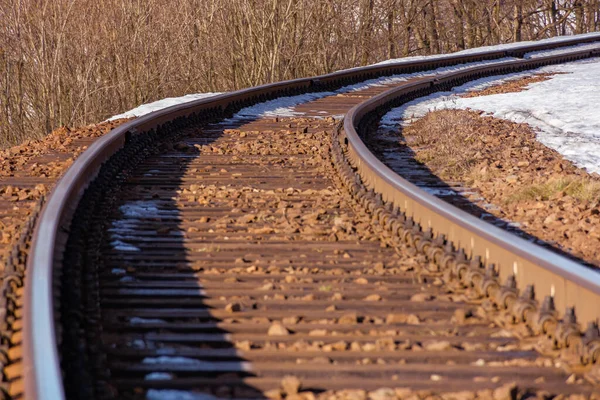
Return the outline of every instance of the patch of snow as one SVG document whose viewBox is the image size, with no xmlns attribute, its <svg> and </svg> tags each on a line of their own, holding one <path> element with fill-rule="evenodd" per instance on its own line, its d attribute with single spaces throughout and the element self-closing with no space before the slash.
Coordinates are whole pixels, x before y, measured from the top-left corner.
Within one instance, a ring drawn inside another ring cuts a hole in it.
<svg viewBox="0 0 600 400">
<path fill-rule="evenodd" d="M 154 201 L 147 201 L 142 200 L 136 201 L 129 202 L 119 207 L 119 209 L 124 216 L 129 217 L 138 218 L 145 217 L 154 218 L 158 217 L 162 215 L 175 215 L 179 212 L 176 210 L 169 210 L 159 209 L 158 202 Z"/>
<path fill-rule="evenodd" d="M 137 349 L 142 349 L 146 348 L 146 344 L 144 340 L 140 339 L 134 339 L 131 343 L 130 341 L 130 346 Z"/>
<path fill-rule="evenodd" d="M 360 91 L 373 87 L 378 87 L 400 83 L 412 78 L 427 76 L 432 76 L 453 71 L 457 71 L 475 66 L 492 64 L 497 63 L 502 61 L 515 60 L 514 58 L 504 58 L 499 60 L 485 61 L 439 68 L 432 70 L 408 74 L 401 74 L 376 78 L 345 86 L 334 91 L 326 91 L 279 98 L 271 100 L 241 109 L 234 116 L 223 121 L 220 125 L 229 125 L 234 124 L 240 121 L 257 119 L 263 117 L 293 117 L 304 116 L 303 112 L 294 111 L 295 106 L 308 102 L 317 100 L 321 98 Z M 333 116 L 343 118 L 343 114 Z"/>
<path fill-rule="evenodd" d="M 379 126 L 380 131 L 379 136 L 388 136 L 395 140 L 400 139 L 394 134 L 398 126 L 407 126 L 424 116 L 429 112 L 442 109 L 441 103 L 446 101 L 451 102 L 455 101 L 455 97 L 471 91 L 479 91 L 508 82 L 530 76 L 536 73 L 535 70 L 499 76 L 486 77 L 469 82 L 459 87 L 454 88 L 449 92 L 437 92 L 431 95 L 419 98 L 413 101 L 391 110 L 380 119 Z"/>
<path fill-rule="evenodd" d="M 162 319 L 153 319 L 137 317 L 133 317 L 128 320 L 132 324 L 147 324 L 162 323 L 166 323 L 166 321 Z"/>
<path fill-rule="evenodd" d="M 583 44 L 575 46 L 570 46 L 558 49 L 539 51 L 525 54 L 525 58 L 532 58 L 530 59 L 536 58 L 567 53 L 576 50 L 594 50 L 600 48 L 600 43 L 590 43 L 586 44 Z"/>
<path fill-rule="evenodd" d="M 111 234 L 111 244 L 115 250 L 134 252 L 138 252 L 142 250 L 134 245 L 125 241 L 139 241 L 139 237 L 130 235 L 136 233 L 137 229 L 141 223 L 140 218 L 156 218 L 162 216 L 176 215 L 179 211 L 175 210 L 170 210 L 160 209 L 160 204 L 156 201 L 133 201 L 120 206 L 119 209 L 124 218 L 112 221 L 112 226 L 108 230 Z M 156 232 L 148 232 L 148 234 L 156 235 Z"/>
<path fill-rule="evenodd" d="M 372 86 L 377 86 L 400 82 L 411 76 L 418 76 L 423 74 L 413 74 L 391 77 L 386 77 L 346 87 L 333 92 L 314 93 L 282 98 L 269 101 L 246 108 L 237 113 L 233 119 L 228 119 L 229 123 L 235 120 L 252 119 L 260 116 L 265 117 L 292 117 L 304 115 L 293 110 L 296 105 L 331 95 L 365 89 Z M 578 37 L 600 37 L 598 32 L 571 36 L 561 36 L 537 41 L 521 42 L 496 45 L 463 50 L 458 52 L 443 55 L 415 56 L 386 60 L 372 65 L 381 65 L 395 63 L 404 63 L 422 60 L 442 59 L 458 55 L 476 54 L 493 50 L 507 50 L 536 43 L 550 43 L 561 42 Z M 198 93 L 177 97 L 172 97 L 141 105 L 127 112 L 111 117 L 109 121 L 115 119 L 137 117 L 172 106 L 204 98 L 211 97 L 222 93 Z M 524 57 L 539 57 L 573 50 L 575 48 L 587 49 L 596 48 L 600 45 L 593 43 L 553 50 L 528 53 Z M 483 63 L 498 62 L 496 61 L 484 61 Z M 438 73 L 445 70 L 439 69 Z M 351 68 L 344 71 L 355 69 Z M 468 65 L 477 65 L 477 63 Z"/>
<path fill-rule="evenodd" d="M 381 121 L 381 128 L 390 129 L 399 125 L 406 125 L 432 111 L 442 109 L 471 109 L 483 111 L 488 115 L 520 123 L 526 123 L 537 129 L 537 138 L 543 144 L 557 151 L 576 165 L 591 172 L 600 173 L 600 115 L 597 111 L 600 98 L 600 58 L 540 68 L 529 73 L 559 73 L 546 81 L 530 84 L 526 91 L 468 98 L 458 97 L 478 84 L 491 84 L 511 77 L 488 78 L 454 88 L 452 92 L 444 92 L 421 98 L 390 111 Z"/>
<path fill-rule="evenodd" d="M 120 251 L 137 252 L 142 251 L 137 247 L 132 245 L 124 242 L 120 240 L 114 240 L 110 243 L 113 248 L 114 249 Z"/>
<path fill-rule="evenodd" d="M 184 391 L 180 390 L 168 389 L 149 389 L 146 394 L 146 399 L 149 400 L 214 400 L 218 399 L 218 398 L 210 394 L 198 392 Z"/>
<path fill-rule="evenodd" d="M 134 225 L 131 220 L 117 220 L 112 222 L 112 228 L 108 228 L 108 231 L 110 232 L 121 233 L 125 233 L 123 234 L 129 233 Z M 116 234 L 112 237 L 117 237 L 118 235 Z"/>
<path fill-rule="evenodd" d="M 293 96 L 282 97 L 253 105 L 242 109 L 231 118 L 226 119 L 220 124 L 225 125 L 235 123 L 241 120 L 252 120 L 261 117 L 291 117 L 303 115 L 303 113 L 293 111 L 293 107 L 300 104 L 316 100 L 328 96 L 334 95 L 334 92 L 320 92 L 316 93 L 310 93 Z"/>
<path fill-rule="evenodd" d="M 434 76 L 450 72 L 454 72 L 477 66 L 483 66 L 507 61 L 516 60 L 516 58 L 508 57 L 498 59 L 475 62 L 464 64 L 457 64 L 452 66 L 442 67 L 430 70 L 415 73 L 394 75 L 367 80 L 359 83 L 347 86 L 337 90 L 336 93 L 343 93 L 354 92 L 364 90 L 369 88 L 401 83 L 410 79 L 428 76 Z"/>
<path fill-rule="evenodd" d="M 218 95 L 222 93 L 197 93 L 195 94 L 190 94 L 179 97 L 174 97 L 166 98 L 153 102 L 141 105 L 124 113 L 110 117 L 107 121 L 123 118 L 130 118 L 143 116 L 151 112 L 160 110 L 169 107 L 180 104 Z"/>
<path fill-rule="evenodd" d="M 443 189 L 425 186 L 418 186 L 422 189 L 428 193 L 434 196 L 441 197 L 449 196 L 453 196 L 457 195 L 457 192 L 453 190 L 449 189 Z"/>
<path fill-rule="evenodd" d="M 118 275 L 122 275 L 126 273 L 126 270 L 121 268 L 113 268 L 111 271 L 112 274 Z"/>
<path fill-rule="evenodd" d="M 162 372 L 153 372 L 146 375 L 145 376 L 145 380 L 172 380 L 174 377 L 174 375 L 170 373 Z"/>
<path fill-rule="evenodd" d="M 561 36 L 546 39 L 542 39 L 538 41 L 527 41 L 480 47 L 458 51 L 459 52 L 449 53 L 445 55 L 413 56 L 387 60 L 373 64 L 374 65 L 382 65 L 394 63 L 410 62 L 415 61 L 431 59 L 443 59 L 451 56 L 473 54 L 477 54 L 497 50 L 508 50 L 537 43 L 541 44 L 546 43 L 558 43 L 577 38 L 596 37 L 600 38 L 600 33 L 596 32 L 581 35 Z M 555 51 L 566 51 L 564 50 L 549 50 L 549 51 L 526 53 L 525 58 L 529 57 L 533 55 L 540 56 L 536 53 L 545 53 L 544 55 L 556 54 Z M 564 49 L 572 50 L 579 46 L 570 46 Z M 587 45 L 579 45 L 583 47 Z"/>
<path fill-rule="evenodd" d="M 176 365 L 181 364 L 198 366 L 203 365 L 210 365 L 213 363 L 203 361 L 196 359 L 184 357 L 176 356 L 160 356 L 158 357 L 147 357 L 143 359 L 142 364 L 147 364 Z"/>
</svg>

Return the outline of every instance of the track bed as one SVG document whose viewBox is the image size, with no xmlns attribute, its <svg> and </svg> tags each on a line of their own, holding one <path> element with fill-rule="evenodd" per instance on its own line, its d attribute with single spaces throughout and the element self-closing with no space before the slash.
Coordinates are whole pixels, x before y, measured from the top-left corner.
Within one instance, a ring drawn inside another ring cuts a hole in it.
<svg viewBox="0 0 600 400">
<path fill-rule="evenodd" d="M 334 119 L 320 113 L 321 118 L 264 118 L 253 121 L 239 121 L 188 129 L 176 143 L 163 145 L 158 153 L 145 159 L 113 192 L 105 214 L 91 215 L 93 225 L 102 226 L 92 244 L 97 246 L 97 285 L 92 281 L 86 289 L 93 318 L 88 327 L 98 342 L 89 362 L 100 366 L 91 377 L 98 392 L 123 398 L 156 398 L 169 395 L 188 396 L 197 391 L 234 398 L 293 396 L 295 378 L 305 396 L 346 396 L 346 389 L 355 395 L 383 388 L 400 389 L 386 394 L 394 398 L 413 391 L 450 392 L 469 391 L 484 398 L 495 390 L 546 390 L 552 393 L 591 392 L 591 386 L 566 384 L 569 375 L 534 350 L 533 343 L 519 340 L 491 320 L 485 308 L 443 288 L 440 276 L 423 271 L 424 260 L 410 255 L 373 220 L 369 212 L 355 202 L 341 182 L 330 157 L 332 131 L 337 128 Z M 66 389 L 80 394 L 91 388 L 80 388 L 79 368 L 68 372 Z M 79 365 L 80 354 L 66 343 L 67 365 Z M 308 110 L 329 105 L 327 98 L 301 107 Z M 335 112 L 339 112 L 341 96 L 334 96 Z"/>
</svg>

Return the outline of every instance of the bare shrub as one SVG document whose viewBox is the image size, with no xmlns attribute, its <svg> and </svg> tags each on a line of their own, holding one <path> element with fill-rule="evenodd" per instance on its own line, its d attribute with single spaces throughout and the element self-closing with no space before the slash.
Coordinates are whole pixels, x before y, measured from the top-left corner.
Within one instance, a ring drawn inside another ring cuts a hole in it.
<svg viewBox="0 0 600 400">
<path fill-rule="evenodd" d="M 232 90 L 273 81 L 320 74 L 374 62 L 391 57 L 454 51 L 469 47 L 597 30 L 599 14 L 598 0 L 574 1 L 534 0 L 499 2 L 464 0 L 326 0 L 131 0 L 0 0 L 0 147 L 16 143 L 26 138 L 38 138 L 55 128 L 96 122 L 145 102 L 195 92 Z"/>
</svg>

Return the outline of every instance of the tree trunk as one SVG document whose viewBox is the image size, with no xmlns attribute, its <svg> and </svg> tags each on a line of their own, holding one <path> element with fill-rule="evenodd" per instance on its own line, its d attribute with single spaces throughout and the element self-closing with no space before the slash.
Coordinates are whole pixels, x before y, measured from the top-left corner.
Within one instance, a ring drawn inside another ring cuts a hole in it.
<svg viewBox="0 0 600 400">
<path fill-rule="evenodd" d="M 514 24 L 513 29 L 513 41 L 518 42 L 522 40 L 522 4 L 517 0 L 517 2 L 514 6 L 514 12 L 513 17 L 514 19 L 513 24 Z"/>
<path fill-rule="evenodd" d="M 387 11 L 387 37 L 388 41 L 387 52 L 387 58 L 390 59 L 396 58 L 396 48 L 394 30 L 395 15 L 395 11 L 396 1 L 394 0 L 390 0 L 389 7 Z"/>
<path fill-rule="evenodd" d="M 439 38 L 436 26 L 436 17 L 434 8 L 432 0 L 427 5 L 424 10 L 425 16 L 426 29 L 427 41 L 429 45 L 430 52 L 435 53 L 439 53 Z"/>
<path fill-rule="evenodd" d="M 578 34 L 584 33 L 584 11 L 583 6 L 581 1 L 576 1 L 573 6 L 574 7 L 575 17 L 575 33 Z"/>
<path fill-rule="evenodd" d="M 452 7 L 455 19 L 455 44 L 456 50 L 465 50 L 464 23 L 464 19 L 461 7 L 455 1 L 452 5 Z"/>
<path fill-rule="evenodd" d="M 371 43 L 371 36 L 373 28 L 373 16 L 374 0 L 363 0 L 361 3 L 362 12 L 361 35 L 360 33 L 362 51 L 361 56 L 361 65 L 367 65 L 369 60 L 370 51 Z"/>
<path fill-rule="evenodd" d="M 586 26 L 587 32 L 592 32 L 596 31 L 596 24 L 597 14 L 599 11 L 598 7 L 600 6 L 597 0 L 588 0 L 586 7 L 585 5 L 586 13 Z"/>
</svg>

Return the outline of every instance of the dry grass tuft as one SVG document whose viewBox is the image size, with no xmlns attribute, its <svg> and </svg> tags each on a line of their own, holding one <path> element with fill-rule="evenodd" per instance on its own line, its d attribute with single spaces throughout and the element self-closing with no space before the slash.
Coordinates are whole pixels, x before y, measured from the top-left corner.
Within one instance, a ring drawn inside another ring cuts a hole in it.
<svg viewBox="0 0 600 400">
<path fill-rule="evenodd" d="M 477 127 L 473 125 L 472 119 L 468 114 L 447 110 L 428 114 L 427 116 L 404 129 L 403 134 L 410 145 L 419 148 L 415 158 L 442 176 L 451 177 L 469 175 L 479 160 L 477 148 L 481 146 L 481 139 L 477 132 Z M 462 126 L 460 135 L 455 132 L 455 126 Z"/>
<path fill-rule="evenodd" d="M 552 179 L 547 182 L 528 186 L 523 188 L 507 198 L 507 203 L 511 203 L 536 200 L 543 201 L 554 199 L 565 196 L 569 196 L 581 201 L 594 203 L 600 201 L 600 182 L 591 179 L 587 177 L 567 176 L 556 179 Z"/>
</svg>

